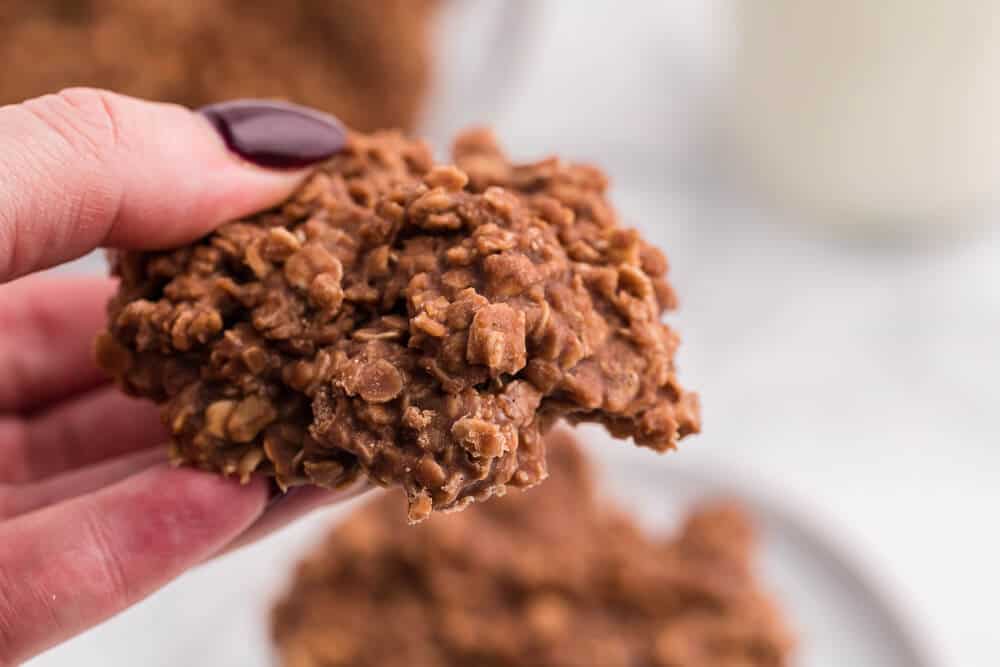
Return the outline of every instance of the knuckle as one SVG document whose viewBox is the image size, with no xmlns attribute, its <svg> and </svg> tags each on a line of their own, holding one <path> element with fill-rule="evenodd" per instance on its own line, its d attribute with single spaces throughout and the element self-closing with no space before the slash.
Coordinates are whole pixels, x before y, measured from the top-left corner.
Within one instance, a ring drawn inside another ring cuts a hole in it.
<svg viewBox="0 0 1000 667">
<path fill-rule="evenodd" d="M 42 559 L 44 532 L 14 529 L 9 523 L 10 531 L 0 523 L 0 667 L 17 664 L 48 645 L 76 634 L 100 620 L 118 614 L 133 602 L 126 568 L 101 507 L 91 501 L 83 505 L 74 517 L 72 547 Z"/>
<path fill-rule="evenodd" d="M 105 158 L 119 147 L 121 136 L 119 129 L 121 118 L 120 103 L 113 94 L 102 90 L 90 88 L 67 88 L 56 94 L 53 103 L 56 108 L 56 116 L 62 118 L 71 132 L 75 132 L 83 145 L 90 148 L 99 157 Z"/>
<path fill-rule="evenodd" d="M 102 164 L 107 164 L 118 153 L 124 142 L 121 129 L 125 116 L 121 99 L 113 93 L 95 88 L 67 88 L 58 92 L 28 100 L 20 105 L 73 150 Z"/>
<path fill-rule="evenodd" d="M 114 150 L 118 142 L 117 121 L 106 98 L 108 94 L 95 89 L 71 88 L 24 102 L 23 107 L 74 150 L 92 158 L 103 161 L 109 157 L 108 153 Z"/>
<path fill-rule="evenodd" d="M 115 541 L 109 534 L 104 515 L 97 511 L 89 511 L 82 519 L 84 539 L 92 545 L 97 558 L 97 567 L 92 584 L 99 588 L 102 600 L 109 610 L 115 613 L 127 607 L 131 598 L 131 591 L 127 569 L 120 553 L 115 547 Z"/>
<path fill-rule="evenodd" d="M 89 88 L 70 88 L 27 101 L 19 105 L 38 121 L 50 135 L 52 149 L 48 154 L 56 158 L 41 162 L 41 170 L 57 185 L 65 179 L 65 175 L 57 172 L 72 167 L 82 176 L 72 185 L 63 185 L 68 195 L 62 205 L 68 208 L 63 218 L 79 224 L 68 224 L 51 232 L 57 242 L 64 239 L 59 235 L 73 229 L 107 229 L 113 227 L 120 210 L 122 195 L 117 176 L 126 146 L 120 128 L 126 115 L 120 98 L 110 92 Z"/>
</svg>

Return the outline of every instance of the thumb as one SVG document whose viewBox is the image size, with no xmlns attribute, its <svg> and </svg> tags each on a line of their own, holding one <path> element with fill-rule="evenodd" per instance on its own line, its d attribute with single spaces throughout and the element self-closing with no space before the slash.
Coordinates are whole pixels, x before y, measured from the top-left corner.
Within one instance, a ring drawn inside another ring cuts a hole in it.
<svg viewBox="0 0 1000 667">
<path fill-rule="evenodd" d="M 192 241 L 221 223 L 273 205 L 288 195 L 303 180 L 305 166 L 325 160 L 345 145 L 345 130 L 334 118 L 292 105 L 270 102 L 234 102 L 208 108 L 201 115 L 176 105 L 151 103 L 100 90 L 78 88 L 0 108 L 0 283 L 80 256 L 97 247 L 164 248 Z"/>
</svg>

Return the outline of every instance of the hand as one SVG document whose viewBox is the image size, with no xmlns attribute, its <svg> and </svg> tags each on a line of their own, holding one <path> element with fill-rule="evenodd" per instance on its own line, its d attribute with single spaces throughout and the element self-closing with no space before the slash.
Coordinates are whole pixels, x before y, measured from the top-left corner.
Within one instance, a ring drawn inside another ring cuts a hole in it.
<svg viewBox="0 0 1000 667">
<path fill-rule="evenodd" d="M 330 493 L 308 488 L 270 505 L 268 481 L 259 478 L 246 485 L 191 469 L 173 469 L 165 463 L 166 434 L 152 405 L 126 398 L 107 382 L 91 360 L 91 343 L 105 316 L 105 303 L 115 287 L 110 280 L 34 277 L 0 286 L 0 665 L 14 664 L 125 609 L 187 570 L 222 551 L 255 538 L 333 498 Z M 223 105 L 200 115 L 177 106 L 148 103 L 101 91 L 74 89 L 0 109 L 0 284 L 83 255 L 96 247 L 161 248 L 190 242 L 220 223 L 268 207 L 288 195 L 304 176 L 303 170 L 264 169 L 236 156 L 226 145 L 263 165 L 299 166 L 328 157 L 343 145 L 343 129 L 321 116 L 284 106 L 267 106 L 272 122 L 262 134 L 251 116 L 262 106 Z"/>
</svg>

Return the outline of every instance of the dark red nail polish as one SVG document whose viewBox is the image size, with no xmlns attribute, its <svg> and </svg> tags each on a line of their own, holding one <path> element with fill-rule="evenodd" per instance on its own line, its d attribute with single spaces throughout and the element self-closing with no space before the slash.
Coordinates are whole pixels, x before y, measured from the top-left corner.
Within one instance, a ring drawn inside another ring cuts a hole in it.
<svg viewBox="0 0 1000 667">
<path fill-rule="evenodd" d="M 342 150 L 346 144 L 347 132 L 343 125 L 332 116 L 304 107 L 287 103 L 262 100 L 237 100 L 203 107 L 198 111 L 207 118 L 219 132 L 230 149 L 251 163 L 270 168 L 298 168 L 322 162 Z"/>
</svg>

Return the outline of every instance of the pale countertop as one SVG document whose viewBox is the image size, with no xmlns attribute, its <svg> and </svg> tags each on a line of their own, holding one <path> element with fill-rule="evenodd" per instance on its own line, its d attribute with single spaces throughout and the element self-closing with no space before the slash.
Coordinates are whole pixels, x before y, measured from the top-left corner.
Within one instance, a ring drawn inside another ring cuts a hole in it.
<svg viewBox="0 0 1000 667">
<path fill-rule="evenodd" d="M 682 308 L 670 318 L 682 334 L 681 377 L 703 397 L 705 433 L 654 465 L 724 466 L 742 472 L 829 517 L 874 575 L 895 591 L 950 666 L 990 667 L 1000 653 L 994 606 L 1000 597 L 998 512 L 1000 503 L 1000 228 L 961 226 L 917 240 L 904 234 L 875 239 L 787 221 L 704 196 L 678 184 L 693 113 L 684 105 L 690 86 L 675 86 L 666 75 L 700 48 L 691 36 L 705 16 L 695 0 L 635 3 L 650 10 L 648 16 L 623 15 L 612 0 L 581 3 L 549 1 L 531 53 L 544 52 L 544 62 L 529 64 L 493 120 L 519 157 L 551 151 L 601 160 L 610 169 L 621 214 L 667 251 Z M 216 646 L 211 629 L 220 614 L 258 614 L 239 593 L 248 576 L 277 581 L 321 519 L 316 517 L 257 547 L 196 572 L 117 620 L 36 660 L 34 664 L 161 665 L 148 637 L 170 632 L 176 618 L 204 617 L 205 637 L 187 637 L 193 648 Z M 94 270 L 97 264 L 87 261 L 74 270 Z"/>
</svg>

